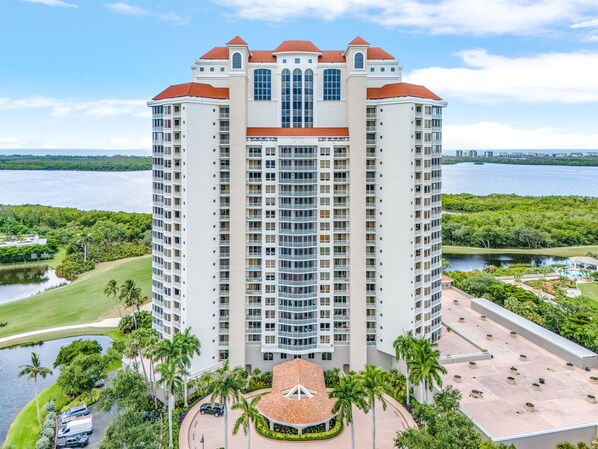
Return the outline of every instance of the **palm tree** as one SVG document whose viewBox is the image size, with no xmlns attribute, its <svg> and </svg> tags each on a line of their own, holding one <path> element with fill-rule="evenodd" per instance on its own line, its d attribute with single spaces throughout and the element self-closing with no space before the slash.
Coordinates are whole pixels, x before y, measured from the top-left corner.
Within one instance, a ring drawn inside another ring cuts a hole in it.
<svg viewBox="0 0 598 449">
<path fill-rule="evenodd" d="M 169 433 L 169 448 L 173 449 L 173 430 L 172 417 L 176 392 L 181 390 L 182 382 L 182 376 L 174 363 L 165 362 L 157 366 L 160 377 L 158 384 L 166 389 L 167 397 L 168 411 Z"/>
<path fill-rule="evenodd" d="M 251 442 L 250 435 L 251 431 L 250 427 L 253 422 L 255 426 L 258 422 L 263 424 L 264 419 L 257 408 L 257 404 L 261 397 L 262 396 L 256 396 L 249 402 L 245 397 L 241 396 L 238 401 L 231 407 L 234 409 L 240 410 L 241 414 L 234 424 L 233 431 L 233 435 L 237 434 L 240 427 L 242 427 L 247 439 L 247 449 L 251 449 Z"/>
<path fill-rule="evenodd" d="M 409 373 L 409 361 L 412 357 L 413 349 L 416 340 L 413 336 L 412 330 L 399 337 L 394 341 L 393 346 L 395 351 L 395 355 L 397 360 L 404 360 L 406 367 L 406 376 L 405 374 L 406 382 L 406 404 L 409 405 L 410 403 L 410 386 L 409 382 L 410 378 Z"/>
<path fill-rule="evenodd" d="M 88 246 L 92 241 L 92 234 L 90 233 L 86 233 L 84 234 L 80 234 L 76 242 L 78 246 L 79 245 L 82 246 L 84 259 L 84 263 L 86 263 L 87 259 L 88 250 Z"/>
<path fill-rule="evenodd" d="M 37 380 L 38 376 L 44 379 L 49 375 L 54 374 L 49 368 L 41 366 L 41 362 L 37 353 L 33 352 L 31 354 L 31 364 L 20 365 L 21 371 L 17 375 L 17 377 L 26 377 L 26 380 L 33 380 L 36 404 L 38 422 L 40 431 L 41 431 L 42 427 L 39 404 L 37 389 Z"/>
<path fill-rule="evenodd" d="M 136 307 L 138 313 L 140 310 L 140 306 L 144 303 L 144 299 L 142 295 L 141 289 L 136 285 L 135 281 L 129 279 L 124 282 L 120 287 L 119 300 L 125 307 Z M 135 313 L 133 315 L 134 321 L 136 329 L 138 327 Z"/>
<path fill-rule="evenodd" d="M 140 363 L 146 383 L 150 382 L 149 381 L 142 355 L 144 340 L 145 335 L 141 332 L 141 328 L 132 332 L 128 338 L 125 343 L 125 348 L 124 355 L 128 358 L 134 360 L 136 364 Z M 139 363 L 137 361 L 139 357 Z"/>
<path fill-rule="evenodd" d="M 212 392 L 210 401 L 218 401 L 224 404 L 224 449 L 228 449 L 228 415 L 227 404 L 229 401 L 235 403 L 238 399 L 241 391 L 245 385 L 246 381 L 240 375 L 238 370 L 230 370 L 228 360 L 226 360 L 221 368 L 215 371 L 209 382 Z"/>
<path fill-rule="evenodd" d="M 191 329 L 189 326 L 185 331 L 174 336 L 175 344 L 178 344 L 180 354 L 179 361 L 183 366 L 183 368 L 190 368 L 194 354 L 200 356 L 200 351 L 201 345 L 199 340 L 195 335 L 191 334 Z M 184 376 L 184 402 L 185 408 L 188 404 L 188 388 L 187 376 Z"/>
<path fill-rule="evenodd" d="M 383 369 L 377 366 L 366 365 L 365 370 L 360 373 L 360 375 L 363 387 L 366 393 L 368 407 L 372 412 L 372 449 L 375 449 L 376 433 L 376 398 L 380 401 L 384 410 L 386 410 L 387 404 L 384 396 L 388 391 L 387 375 Z"/>
<path fill-rule="evenodd" d="M 113 279 L 108 282 L 103 291 L 103 294 L 107 297 L 112 297 L 117 304 L 120 318 L 122 318 L 122 313 L 120 301 L 118 300 L 119 292 L 119 287 L 116 280 Z"/>
<path fill-rule="evenodd" d="M 353 405 L 367 413 L 368 407 L 366 397 L 366 393 L 361 380 L 356 374 L 350 374 L 349 375 L 341 377 L 338 383 L 330 394 L 330 397 L 336 399 L 332 409 L 332 413 L 337 415 L 337 419 L 351 427 L 351 448 L 355 449 L 355 432 L 353 422 Z"/>
<path fill-rule="evenodd" d="M 435 382 L 439 387 L 442 387 L 442 379 L 440 374 L 446 374 L 446 369 L 439 363 L 440 351 L 433 346 L 428 340 L 422 338 L 416 340 L 413 351 L 412 358 L 407 362 L 411 371 L 410 376 L 410 380 L 415 384 L 423 384 L 425 393 L 425 399 L 428 403 L 428 391 L 432 390 L 432 386 Z"/>
</svg>

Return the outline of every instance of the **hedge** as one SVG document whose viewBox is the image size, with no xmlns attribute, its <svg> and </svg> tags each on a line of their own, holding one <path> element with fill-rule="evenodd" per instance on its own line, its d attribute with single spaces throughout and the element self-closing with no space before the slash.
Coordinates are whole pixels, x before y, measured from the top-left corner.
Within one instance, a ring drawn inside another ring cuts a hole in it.
<svg viewBox="0 0 598 449">
<path fill-rule="evenodd" d="M 326 440 L 334 438 L 340 434 L 343 430 L 342 421 L 337 419 L 335 425 L 330 430 L 319 433 L 306 433 L 301 435 L 297 434 L 287 434 L 279 432 L 271 431 L 266 423 L 257 422 L 255 428 L 257 433 L 263 437 L 274 440 L 289 441 L 307 441 Z"/>
</svg>

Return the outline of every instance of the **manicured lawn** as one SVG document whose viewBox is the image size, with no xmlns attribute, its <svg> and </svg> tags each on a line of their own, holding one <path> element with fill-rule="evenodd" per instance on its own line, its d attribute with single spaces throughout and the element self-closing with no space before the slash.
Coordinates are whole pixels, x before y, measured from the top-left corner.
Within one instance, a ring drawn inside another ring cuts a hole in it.
<svg viewBox="0 0 598 449">
<path fill-rule="evenodd" d="M 494 254 L 498 253 L 503 254 L 536 254 L 566 257 L 577 256 L 584 256 L 589 252 L 598 253 L 598 246 L 584 246 L 562 247 L 552 248 L 530 249 L 516 249 L 502 248 L 496 249 L 455 246 L 446 245 L 442 247 L 443 254 Z"/>
<path fill-rule="evenodd" d="M 586 295 L 592 299 L 598 304 L 598 282 L 594 282 L 590 283 L 579 283 L 578 286 L 584 295 Z"/>
<path fill-rule="evenodd" d="M 8 263 L 4 265 L 0 264 L 0 270 L 5 269 L 9 269 L 17 267 L 21 268 L 22 267 L 35 266 L 46 265 L 51 268 L 55 269 L 63 260 L 66 254 L 66 249 L 60 248 L 54 255 L 52 259 L 44 261 L 34 262 L 30 262 Z"/>
<path fill-rule="evenodd" d="M 106 298 L 102 293 L 105 286 L 110 279 L 115 279 L 119 284 L 128 279 L 134 279 L 142 290 L 143 294 L 151 297 L 151 256 L 143 256 L 137 258 L 127 259 L 101 264 L 94 270 L 83 274 L 74 282 L 66 286 L 53 289 L 27 299 L 17 301 L 0 306 L 0 313 L 1 321 L 9 322 L 7 326 L 0 328 L 0 338 L 25 332 L 54 327 L 95 322 L 107 316 L 117 316 L 117 305 L 111 298 Z"/>
<path fill-rule="evenodd" d="M 35 444 L 39 437 L 39 430 L 36 411 L 35 399 L 33 398 L 21 411 L 14 420 L 9 430 L 2 449 L 24 449 L 35 448 Z M 43 407 L 50 399 L 54 398 L 58 409 L 70 402 L 68 396 L 63 395 L 60 388 L 56 382 L 49 387 L 41 392 L 39 398 L 40 408 L 42 411 L 42 421 L 43 419 Z"/>
<path fill-rule="evenodd" d="M 110 335 L 112 331 L 108 328 L 91 326 L 80 327 L 82 328 L 60 330 L 51 330 L 31 336 L 26 336 L 10 340 L 9 342 L 0 342 L 0 349 L 18 346 L 25 343 L 30 343 L 40 341 L 48 341 L 70 337 L 88 335 Z"/>
</svg>

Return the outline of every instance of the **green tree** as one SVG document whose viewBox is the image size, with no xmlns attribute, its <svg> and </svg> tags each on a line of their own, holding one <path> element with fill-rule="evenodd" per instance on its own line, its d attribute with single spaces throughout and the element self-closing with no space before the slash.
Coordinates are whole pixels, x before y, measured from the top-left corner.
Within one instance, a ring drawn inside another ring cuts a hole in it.
<svg viewBox="0 0 598 449">
<path fill-rule="evenodd" d="M 393 344 L 396 359 L 405 361 L 406 368 L 406 373 L 405 377 L 406 381 L 406 390 L 405 394 L 406 400 L 406 404 L 410 405 L 410 387 L 409 382 L 410 378 L 409 371 L 409 362 L 413 357 L 413 352 L 416 340 L 413 335 L 412 331 L 408 331 L 407 333 L 401 336 L 397 337 Z"/>
<path fill-rule="evenodd" d="M 157 366 L 158 373 L 160 374 L 160 378 L 157 383 L 164 388 L 167 394 L 168 415 L 169 431 L 169 448 L 173 449 L 173 425 L 172 418 L 175 401 L 176 393 L 179 392 L 182 386 L 182 377 L 175 363 L 170 362 L 166 362 Z"/>
<path fill-rule="evenodd" d="M 86 232 L 79 235 L 76 241 L 76 244 L 81 247 L 82 247 L 83 251 L 83 262 L 85 263 L 87 262 L 88 252 L 88 246 L 92 243 L 93 237 L 91 233 L 87 232 Z"/>
<path fill-rule="evenodd" d="M 342 377 L 330 393 L 330 397 L 336 399 L 331 412 L 336 415 L 339 420 L 351 428 L 351 448 L 355 449 L 355 430 L 353 422 L 353 408 L 354 406 L 366 413 L 368 412 L 367 394 L 363 386 L 362 380 L 355 374 L 351 374 Z"/>
<path fill-rule="evenodd" d="M 211 392 L 211 401 L 217 401 L 222 403 L 224 407 L 224 449 L 228 449 L 228 411 L 227 406 L 229 402 L 234 404 L 239 398 L 241 390 L 245 387 L 246 382 L 237 369 L 230 370 L 228 360 L 226 360 L 221 368 L 215 371 L 208 379 L 208 387 Z"/>
<path fill-rule="evenodd" d="M 148 409 L 149 403 L 147 392 L 147 386 L 142 376 L 137 371 L 130 369 L 123 369 L 118 371 L 112 379 L 111 385 L 102 389 L 100 393 L 99 407 L 101 411 L 108 412 L 116 405 L 119 412 L 126 409 L 130 409 L 138 411 Z"/>
<path fill-rule="evenodd" d="M 174 336 L 175 343 L 179 348 L 180 355 L 178 360 L 183 369 L 189 369 L 194 355 L 200 355 L 200 351 L 201 345 L 199 340 L 195 335 L 191 334 L 191 328 L 187 327 L 183 332 L 179 333 Z M 183 375 L 184 387 L 184 404 L 186 408 L 188 405 L 188 387 L 187 376 Z"/>
<path fill-rule="evenodd" d="M 410 370 L 410 380 L 415 384 L 423 384 L 426 402 L 428 402 L 428 391 L 432 390 L 433 382 L 442 388 L 442 381 L 441 374 L 446 374 L 446 369 L 439 363 L 440 351 L 432 346 L 432 345 L 427 339 L 417 339 L 413 352 L 412 357 L 408 362 Z"/>
<path fill-rule="evenodd" d="M 161 449 L 160 434 L 155 423 L 146 419 L 143 414 L 132 409 L 126 409 L 107 426 L 106 433 L 99 446 L 99 449 Z"/>
<path fill-rule="evenodd" d="M 386 410 L 387 404 L 384 395 L 388 393 L 387 374 L 383 369 L 377 366 L 366 365 L 365 370 L 360 373 L 362 385 L 366 393 L 367 404 L 372 414 L 372 449 L 376 449 L 376 400 L 380 401 L 384 410 Z"/>
<path fill-rule="evenodd" d="M 233 435 L 236 435 L 242 426 L 243 431 L 246 436 L 246 443 L 247 449 L 251 449 L 251 424 L 264 423 L 264 419 L 263 417 L 257 408 L 257 404 L 260 399 L 260 396 L 256 396 L 250 400 L 248 400 L 244 397 L 240 396 L 239 401 L 233 404 L 232 408 L 241 411 L 241 415 L 236 420 L 233 427 Z"/>
<path fill-rule="evenodd" d="M 83 354 L 75 357 L 69 365 L 63 367 L 57 380 L 57 382 L 61 387 L 64 393 L 72 397 L 76 396 L 82 393 L 91 391 L 96 383 L 104 377 L 104 373 L 107 363 L 106 359 L 100 354 Z"/>
<path fill-rule="evenodd" d="M 120 287 L 119 297 L 119 301 L 126 307 L 135 307 L 139 313 L 140 307 L 144 302 L 144 298 L 142 294 L 141 290 L 134 281 L 129 279 L 124 282 Z"/>
<path fill-rule="evenodd" d="M 112 298 L 117 304 L 119 315 L 122 320 L 121 303 L 119 299 L 119 287 L 116 280 L 113 279 L 108 282 L 103 291 L 103 294 L 107 297 Z"/>
<path fill-rule="evenodd" d="M 34 384 L 34 389 L 38 422 L 40 431 L 41 431 L 42 427 L 39 405 L 39 402 L 37 388 L 37 378 L 40 377 L 44 380 L 48 375 L 52 375 L 53 373 L 49 368 L 41 366 L 41 362 L 38 354 L 32 351 L 31 356 L 31 363 L 19 366 L 21 370 L 18 372 L 17 377 L 25 377 L 28 381 L 32 380 Z"/>
<path fill-rule="evenodd" d="M 102 346 L 95 340 L 88 340 L 78 339 L 73 341 L 69 344 L 61 347 L 53 365 L 54 368 L 70 364 L 74 358 L 80 355 L 100 354 L 102 351 Z"/>
</svg>

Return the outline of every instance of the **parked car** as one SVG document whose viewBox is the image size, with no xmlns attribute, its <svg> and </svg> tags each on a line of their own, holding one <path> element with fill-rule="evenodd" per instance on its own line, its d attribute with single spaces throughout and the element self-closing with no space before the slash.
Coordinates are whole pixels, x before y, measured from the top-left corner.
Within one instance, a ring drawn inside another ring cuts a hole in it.
<svg viewBox="0 0 598 449">
<path fill-rule="evenodd" d="M 58 434 L 58 438 L 65 437 L 69 437 L 78 435 L 83 434 L 91 434 L 93 431 L 93 416 L 89 415 L 76 418 L 70 421 L 59 429 Z"/>
<path fill-rule="evenodd" d="M 94 384 L 94 388 L 103 388 L 105 385 L 105 379 L 103 378 L 101 379 L 100 379 Z"/>
<path fill-rule="evenodd" d="M 89 415 L 90 411 L 86 405 L 81 405 L 70 408 L 62 414 L 61 419 L 61 424 L 65 424 L 74 419 L 78 417 Z"/>
<path fill-rule="evenodd" d="M 203 403 L 200 408 L 200 412 L 202 415 L 207 414 L 211 414 L 215 416 L 216 417 L 218 417 L 224 414 L 224 408 L 222 404 L 218 403 Z"/>
<path fill-rule="evenodd" d="M 80 434 L 80 435 L 58 438 L 56 441 L 56 449 L 68 448 L 83 447 L 87 446 L 89 442 L 89 438 L 87 434 Z"/>
</svg>

